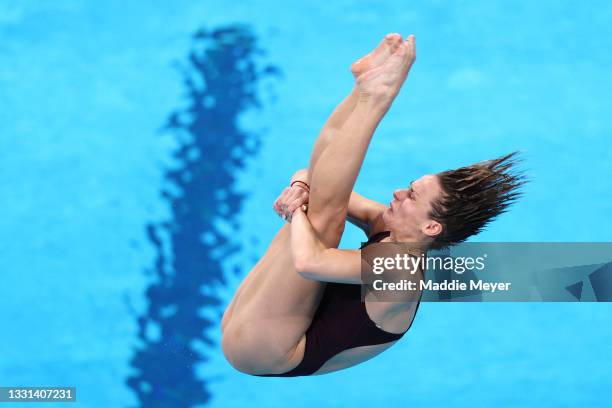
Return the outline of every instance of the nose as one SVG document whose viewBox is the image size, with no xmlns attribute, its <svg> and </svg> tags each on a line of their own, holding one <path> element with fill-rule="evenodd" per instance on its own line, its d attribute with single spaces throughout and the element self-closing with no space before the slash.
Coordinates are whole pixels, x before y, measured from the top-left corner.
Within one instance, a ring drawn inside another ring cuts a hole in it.
<svg viewBox="0 0 612 408">
<path fill-rule="evenodd" d="M 405 193 L 405 190 L 403 189 L 398 189 L 393 192 L 393 194 L 394 198 L 399 201 L 401 201 L 404 193 Z"/>
</svg>

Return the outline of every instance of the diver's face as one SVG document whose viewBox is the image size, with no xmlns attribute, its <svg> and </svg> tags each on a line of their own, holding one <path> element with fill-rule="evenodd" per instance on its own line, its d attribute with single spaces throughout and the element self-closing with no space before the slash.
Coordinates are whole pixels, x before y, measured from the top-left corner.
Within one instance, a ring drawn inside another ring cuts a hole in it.
<svg viewBox="0 0 612 408">
<path fill-rule="evenodd" d="M 394 191 L 392 200 L 389 208 L 383 215 L 383 219 L 389 229 L 400 235 L 407 235 L 413 237 L 418 237 L 424 234 L 427 236 L 434 236 L 441 232 L 441 225 L 434 220 L 430 219 L 429 214 L 432 208 L 431 204 L 441 196 L 442 191 L 438 179 L 436 175 L 426 175 L 410 183 L 408 187 Z"/>
</svg>

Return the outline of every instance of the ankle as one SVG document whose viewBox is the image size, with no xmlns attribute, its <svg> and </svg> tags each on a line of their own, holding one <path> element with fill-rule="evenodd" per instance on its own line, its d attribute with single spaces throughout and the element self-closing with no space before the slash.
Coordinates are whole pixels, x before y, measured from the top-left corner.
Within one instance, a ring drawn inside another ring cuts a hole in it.
<svg viewBox="0 0 612 408">
<path fill-rule="evenodd" d="M 388 87 L 382 87 L 373 91 L 369 91 L 360 90 L 358 104 L 364 107 L 369 110 L 386 112 L 390 107 L 394 100 L 397 93 L 392 89 Z"/>
</svg>

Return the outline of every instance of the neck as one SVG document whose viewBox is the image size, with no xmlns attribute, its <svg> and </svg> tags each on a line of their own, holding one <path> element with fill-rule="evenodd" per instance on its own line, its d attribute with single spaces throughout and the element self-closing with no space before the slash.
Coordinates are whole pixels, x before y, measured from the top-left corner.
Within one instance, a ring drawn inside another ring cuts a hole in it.
<svg viewBox="0 0 612 408">
<path fill-rule="evenodd" d="M 430 246 L 431 242 L 431 238 L 424 239 L 418 236 L 410 234 L 398 234 L 391 230 L 390 233 L 390 237 L 391 241 L 402 243 L 406 243 L 415 248 L 423 252 L 423 253 L 427 252 Z"/>
</svg>

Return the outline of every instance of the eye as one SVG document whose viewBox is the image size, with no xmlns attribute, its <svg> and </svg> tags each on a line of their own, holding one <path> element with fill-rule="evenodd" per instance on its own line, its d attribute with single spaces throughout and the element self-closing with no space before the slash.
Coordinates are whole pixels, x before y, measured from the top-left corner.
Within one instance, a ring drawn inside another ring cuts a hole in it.
<svg viewBox="0 0 612 408">
<path fill-rule="evenodd" d="M 414 192 L 412 188 L 412 185 L 414 181 L 411 181 L 409 185 L 410 189 L 409 187 L 409 198 L 414 201 L 415 199 L 415 197 Z"/>
</svg>

